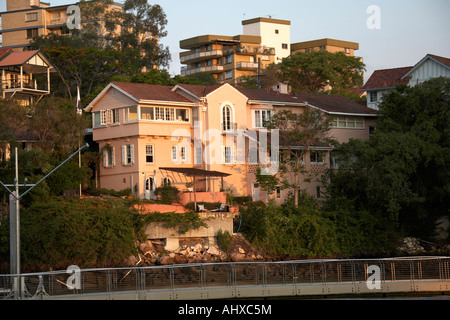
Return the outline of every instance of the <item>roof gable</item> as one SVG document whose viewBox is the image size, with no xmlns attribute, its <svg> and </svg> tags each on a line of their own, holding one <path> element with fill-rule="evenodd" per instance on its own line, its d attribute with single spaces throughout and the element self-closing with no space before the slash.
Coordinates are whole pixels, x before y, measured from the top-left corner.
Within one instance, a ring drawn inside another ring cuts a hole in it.
<svg viewBox="0 0 450 320">
<path fill-rule="evenodd" d="M 405 74 L 402 78 L 403 79 L 410 76 L 422 65 L 428 60 L 431 60 L 435 62 L 441 66 L 447 69 L 450 69 L 450 59 L 448 58 L 438 56 L 436 55 L 428 54 L 420 61 L 406 73 Z"/>
<path fill-rule="evenodd" d="M 406 84 L 410 81 L 405 76 L 407 72 L 408 72 L 414 67 L 402 67 L 400 68 L 385 69 L 379 70 L 375 70 L 364 86 L 362 88 L 363 91 L 378 89 L 386 89 L 393 88 L 400 84 Z"/>
</svg>

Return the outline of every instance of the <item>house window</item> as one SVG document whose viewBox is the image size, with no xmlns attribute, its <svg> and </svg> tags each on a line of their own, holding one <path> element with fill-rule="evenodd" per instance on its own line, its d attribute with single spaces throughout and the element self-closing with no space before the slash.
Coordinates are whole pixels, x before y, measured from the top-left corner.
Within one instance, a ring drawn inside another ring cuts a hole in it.
<svg viewBox="0 0 450 320">
<path fill-rule="evenodd" d="M 34 13 L 27 13 L 26 16 L 26 22 L 35 21 L 39 20 L 38 19 L 38 13 L 36 12 L 32 12 Z"/>
<path fill-rule="evenodd" d="M 132 106 L 134 107 L 129 107 L 125 109 L 125 120 L 126 122 L 138 120 L 137 106 Z"/>
<path fill-rule="evenodd" d="M 186 161 L 186 147 L 181 147 L 181 159 L 182 161 Z"/>
<path fill-rule="evenodd" d="M 362 117 L 346 116 L 333 116 L 331 119 L 330 126 L 334 128 L 350 128 L 363 129 L 364 127 L 364 118 Z"/>
<path fill-rule="evenodd" d="M 141 114 L 141 119 L 144 120 L 153 120 L 154 118 L 154 108 L 152 107 L 142 107 L 140 108 Z"/>
<path fill-rule="evenodd" d="M 233 71 L 231 70 L 227 71 L 226 70 L 225 77 L 227 79 L 231 79 L 233 76 Z"/>
<path fill-rule="evenodd" d="M 147 113 L 143 114 L 141 110 L 141 113 L 142 117 L 146 116 L 146 118 L 144 119 L 150 120 L 169 121 L 173 121 L 188 122 L 189 120 L 189 110 L 187 109 L 168 108 L 164 107 L 155 107 L 154 110 L 154 119 L 153 116 L 153 111 L 151 111 L 151 116 Z M 140 108 L 143 109 L 154 109 L 152 108 Z"/>
<path fill-rule="evenodd" d="M 321 190 L 320 186 L 317 186 L 316 189 L 316 196 L 317 198 L 321 198 Z"/>
<path fill-rule="evenodd" d="M 226 105 L 222 107 L 222 130 L 225 131 L 231 131 L 232 129 L 232 111 L 230 106 Z"/>
<path fill-rule="evenodd" d="M 313 165 L 321 165 L 324 163 L 325 153 L 324 151 L 317 151 L 311 150 L 310 153 L 310 164 Z"/>
<path fill-rule="evenodd" d="M 226 146 L 224 147 L 223 160 L 224 164 L 232 164 L 233 162 L 233 147 L 231 146 Z"/>
<path fill-rule="evenodd" d="M 32 28 L 34 29 L 28 29 L 27 32 L 27 39 L 31 39 L 31 38 L 39 36 L 38 35 L 38 29 L 36 28 Z"/>
<path fill-rule="evenodd" d="M 113 167 L 115 164 L 115 151 L 114 147 L 113 147 L 108 144 L 104 149 L 103 152 L 103 165 L 105 168 L 108 167 Z"/>
<path fill-rule="evenodd" d="M 266 127 L 267 123 L 271 120 L 273 113 L 273 111 L 271 110 L 254 110 L 254 127 L 257 128 L 262 128 Z"/>
<path fill-rule="evenodd" d="M 177 146 L 173 146 L 172 149 L 172 154 L 171 152 L 172 159 L 173 161 L 177 161 L 178 160 L 178 156 L 177 151 L 178 153 L 177 148 Z"/>
<path fill-rule="evenodd" d="M 195 157 L 194 161 L 195 165 L 201 165 L 202 163 L 202 147 L 196 147 L 195 150 Z"/>
<path fill-rule="evenodd" d="M 146 163 L 154 163 L 154 145 L 146 145 Z"/>
<path fill-rule="evenodd" d="M 282 45 L 282 49 L 288 49 L 288 44 L 284 43 Z"/>
<path fill-rule="evenodd" d="M 277 29 L 275 29 L 275 34 L 279 34 L 279 30 Z"/>
<path fill-rule="evenodd" d="M 278 186 L 276 188 L 276 198 L 279 199 L 281 198 L 281 188 L 282 187 Z"/>
<path fill-rule="evenodd" d="M 129 144 L 127 145 L 122 145 L 122 165 L 129 165 L 134 164 L 134 146 L 133 144 Z"/>
<path fill-rule="evenodd" d="M 378 96 L 377 91 L 373 92 L 369 92 L 369 102 L 377 102 L 378 100 Z"/>
</svg>

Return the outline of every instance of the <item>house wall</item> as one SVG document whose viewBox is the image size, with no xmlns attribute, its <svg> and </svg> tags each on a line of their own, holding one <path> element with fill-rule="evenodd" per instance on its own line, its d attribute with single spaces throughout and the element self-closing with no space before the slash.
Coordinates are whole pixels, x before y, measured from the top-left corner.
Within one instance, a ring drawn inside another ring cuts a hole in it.
<svg viewBox="0 0 450 320">
<path fill-rule="evenodd" d="M 428 59 L 419 66 L 417 68 L 411 75 L 411 79 L 410 80 L 409 85 L 412 86 L 419 84 L 432 78 L 445 77 L 450 78 L 450 70 L 444 67 L 431 59 Z"/>
<path fill-rule="evenodd" d="M 369 139 L 370 135 L 370 127 L 375 127 L 376 121 L 376 117 L 364 117 L 364 128 L 360 129 L 354 128 L 332 128 L 329 132 L 329 136 L 334 138 L 340 143 L 345 143 L 352 139 L 356 139 L 365 140 Z"/>
</svg>

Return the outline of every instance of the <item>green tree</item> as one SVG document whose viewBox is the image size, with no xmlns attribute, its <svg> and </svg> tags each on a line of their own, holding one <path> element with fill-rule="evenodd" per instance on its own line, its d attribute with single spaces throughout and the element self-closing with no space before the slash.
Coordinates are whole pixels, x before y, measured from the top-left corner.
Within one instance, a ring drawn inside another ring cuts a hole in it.
<svg viewBox="0 0 450 320">
<path fill-rule="evenodd" d="M 323 50 L 295 54 L 283 59 L 279 66 L 280 73 L 279 79 L 288 84 L 293 92 L 309 92 L 313 93 L 323 89 L 328 83 L 332 88 L 332 93 L 340 93 L 346 89 L 361 86 L 363 82 L 363 73 L 365 65 L 358 57 L 347 56 L 342 52 L 332 53 Z"/>
<path fill-rule="evenodd" d="M 301 176 L 308 173 L 305 168 L 304 161 L 303 161 L 306 154 L 315 147 L 325 145 L 334 141 L 326 135 L 330 129 L 330 120 L 321 111 L 314 109 L 308 108 L 300 113 L 294 113 L 290 110 L 282 110 L 276 113 L 272 118 L 268 128 L 279 130 L 280 158 L 279 172 L 283 178 L 283 184 L 294 189 L 294 202 L 297 206 L 299 202 L 299 192 L 302 181 Z M 295 179 L 289 179 L 288 175 L 293 175 Z"/>
<path fill-rule="evenodd" d="M 345 197 L 353 202 L 357 210 L 366 210 L 372 214 L 388 217 L 391 223 L 396 223 L 407 234 L 424 236 L 431 236 L 437 217 L 448 214 L 448 199 L 450 199 L 450 175 L 448 167 L 450 160 L 449 107 L 450 79 L 438 78 L 413 87 L 401 86 L 384 96 L 380 109 L 380 115 L 375 133 L 368 141 L 353 140 L 338 147 L 342 157 L 339 171 L 331 175 L 330 195 Z"/>
</svg>

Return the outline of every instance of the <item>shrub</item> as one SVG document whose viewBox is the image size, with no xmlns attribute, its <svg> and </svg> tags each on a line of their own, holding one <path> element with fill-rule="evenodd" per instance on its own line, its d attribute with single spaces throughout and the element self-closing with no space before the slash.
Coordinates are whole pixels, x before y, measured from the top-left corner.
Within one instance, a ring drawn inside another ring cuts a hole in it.
<svg viewBox="0 0 450 320">
<path fill-rule="evenodd" d="M 232 241 L 232 235 L 227 231 L 223 232 L 220 228 L 217 234 L 217 243 L 220 249 L 228 254 L 230 253 Z"/>
<path fill-rule="evenodd" d="M 179 191 L 176 187 L 165 185 L 166 186 L 155 188 L 155 193 L 159 200 L 164 204 L 170 204 L 179 202 L 179 198 L 178 195 Z"/>
</svg>

